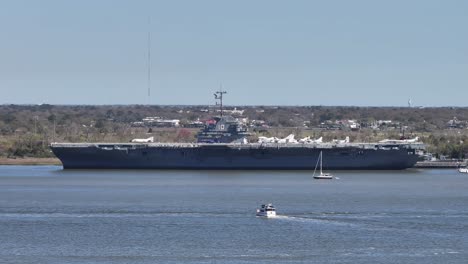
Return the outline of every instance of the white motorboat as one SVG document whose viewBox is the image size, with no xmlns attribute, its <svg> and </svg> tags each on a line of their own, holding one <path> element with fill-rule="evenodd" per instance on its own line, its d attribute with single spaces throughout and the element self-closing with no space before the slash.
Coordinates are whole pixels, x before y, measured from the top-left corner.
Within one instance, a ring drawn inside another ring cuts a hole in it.
<svg viewBox="0 0 468 264">
<path fill-rule="evenodd" d="M 468 168 L 464 167 L 466 168 L 460 168 L 457 170 L 461 173 L 468 173 Z"/>
<path fill-rule="evenodd" d="M 329 173 L 323 173 L 322 168 L 322 150 L 319 155 L 319 160 L 318 158 L 317 163 L 314 170 L 313 178 L 316 179 L 333 179 L 333 175 Z M 315 175 L 317 168 L 317 167 L 320 162 L 320 174 Z"/>
<path fill-rule="evenodd" d="M 262 217 L 273 218 L 271 217 L 276 217 L 276 210 L 274 206 L 270 203 L 268 204 L 262 204 L 260 208 L 256 210 L 256 216 Z"/>
</svg>

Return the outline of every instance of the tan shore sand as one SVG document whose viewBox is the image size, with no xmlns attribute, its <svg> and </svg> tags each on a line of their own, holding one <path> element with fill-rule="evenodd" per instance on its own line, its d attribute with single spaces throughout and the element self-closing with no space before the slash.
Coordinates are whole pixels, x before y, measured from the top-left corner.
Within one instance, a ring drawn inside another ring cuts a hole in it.
<svg viewBox="0 0 468 264">
<path fill-rule="evenodd" d="M 0 157 L 0 165 L 61 165 L 61 163 L 59 159 L 55 158 L 28 158 L 30 157 L 24 158 L 10 158 Z"/>
</svg>

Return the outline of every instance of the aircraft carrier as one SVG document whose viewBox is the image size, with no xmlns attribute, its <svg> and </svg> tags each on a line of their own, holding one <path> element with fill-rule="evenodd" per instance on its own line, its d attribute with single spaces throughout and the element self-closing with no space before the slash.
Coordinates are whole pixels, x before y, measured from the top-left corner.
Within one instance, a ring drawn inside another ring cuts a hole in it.
<svg viewBox="0 0 468 264">
<path fill-rule="evenodd" d="M 246 143 L 247 130 L 241 126 L 231 117 L 217 118 L 216 124 L 209 125 L 198 133 L 198 143 L 155 143 L 140 141 L 142 143 L 55 143 L 51 144 L 51 148 L 54 153 L 61 161 L 65 169 L 243 169 L 247 170 L 258 169 L 266 170 L 271 169 L 298 170 L 314 169 L 320 152 L 323 152 L 323 165 L 324 169 L 369 170 L 390 170 L 405 169 L 413 166 L 420 159 L 417 150 L 424 148 L 424 144 L 416 142 L 396 141 L 391 141 L 375 143 L 350 143 L 346 141 L 324 142 L 310 141 L 297 142 L 293 138 L 278 140 L 270 142 Z"/>
<path fill-rule="evenodd" d="M 329 170 L 399 170 L 413 167 L 418 160 L 417 150 L 425 148 L 423 143 L 403 140 L 388 141 L 376 143 L 351 143 L 347 140 L 323 143 L 317 140 L 304 140 L 296 141 L 292 135 L 284 139 L 269 138 L 262 138 L 256 143 L 247 143 L 247 139 L 250 135 L 246 127 L 230 116 L 223 116 L 222 105 L 222 96 L 224 92 L 219 91 L 215 95 L 221 102 L 221 117 L 216 118 L 214 123 L 207 124 L 197 135 L 198 143 L 153 143 L 151 138 L 147 140 L 134 140 L 134 143 L 52 143 L 51 148 L 54 154 L 61 160 L 64 169 L 218 169 L 241 170 L 268 170 L 272 169 L 293 170 L 305 170 L 314 169 L 320 153 L 323 153 L 323 168 Z"/>
<path fill-rule="evenodd" d="M 61 160 L 64 169 L 243 169 L 247 170 L 258 169 L 267 170 L 271 169 L 294 170 L 301 170 L 314 169 L 320 152 L 323 151 L 323 168 L 331 170 L 343 169 L 348 170 L 398 170 L 413 167 L 419 158 L 415 151 L 421 147 L 421 143 L 411 144 L 349 143 L 345 144 L 322 143 L 318 144 L 262 143 L 195 143 L 191 144 L 179 143 L 166 144 L 162 143 L 135 143 L 129 144 L 117 143 L 113 144 L 105 143 L 53 143 L 51 147 L 53 152 Z"/>
</svg>

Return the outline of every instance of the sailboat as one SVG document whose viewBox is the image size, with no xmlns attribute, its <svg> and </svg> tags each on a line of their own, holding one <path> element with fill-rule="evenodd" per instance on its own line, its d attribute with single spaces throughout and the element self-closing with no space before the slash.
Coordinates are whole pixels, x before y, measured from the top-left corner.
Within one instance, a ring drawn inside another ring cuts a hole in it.
<svg viewBox="0 0 468 264">
<path fill-rule="evenodd" d="M 316 179 L 333 179 L 333 175 L 329 173 L 323 173 L 322 168 L 322 151 L 320 151 L 319 157 L 316 164 L 314 171 L 313 178 Z M 320 163 L 320 174 L 316 175 L 315 175 L 319 161 Z"/>
</svg>

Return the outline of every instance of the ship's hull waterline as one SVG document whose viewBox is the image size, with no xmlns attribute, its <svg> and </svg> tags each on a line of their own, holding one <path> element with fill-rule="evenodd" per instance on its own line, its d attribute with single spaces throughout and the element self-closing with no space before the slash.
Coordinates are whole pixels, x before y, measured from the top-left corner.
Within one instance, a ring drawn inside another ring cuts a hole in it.
<svg viewBox="0 0 468 264">
<path fill-rule="evenodd" d="M 120 143 L 108 144 L 101 143 L 97 144 L 85 143 L 78 144 L 56 143 L 51 145 L 52 152 L 62 161 L 64 169 L 198 169 L 202 170 L 209 169 L 244 170 L 310 170 L 315 168 L 316 162 L 321 150 L 323 154 L 323 168 L 327 170 L 399 170 L 411 167 L 418 161 L 418 157 L 415 153 L 415 149 L 411 144 L 388 145 L 359 144 L 333 145 L 322 144 L 318 145 L 286 144 L 164 144 L 160 143 L 138 144 L 124 144 Z"/>
</svg>

